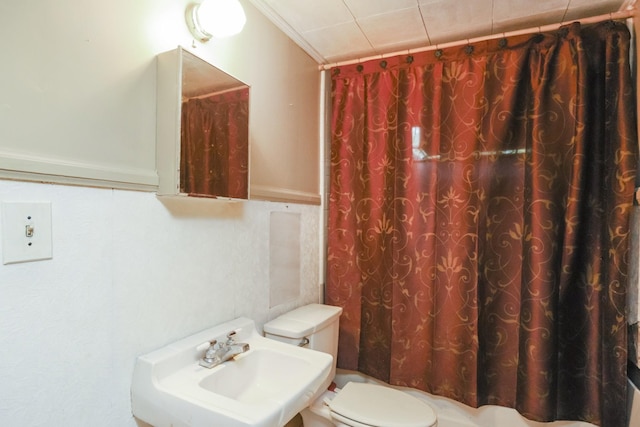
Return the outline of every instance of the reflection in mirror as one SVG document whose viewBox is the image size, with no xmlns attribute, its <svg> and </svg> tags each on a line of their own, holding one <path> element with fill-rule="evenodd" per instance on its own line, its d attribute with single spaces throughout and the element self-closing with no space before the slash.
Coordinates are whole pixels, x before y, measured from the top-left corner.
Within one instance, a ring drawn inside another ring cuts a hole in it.
<svg viewBox="0 0 640 427">
<path fill-rule="evenodd" d="M 244 199 L 248 199 L 248 143 L 249 87 L 241 82 L 183 49 L 182 62 L 182 89 L 180 159 L 180 192 L 190 195 L 210 197 L 214 196 Z"/>
</svg>

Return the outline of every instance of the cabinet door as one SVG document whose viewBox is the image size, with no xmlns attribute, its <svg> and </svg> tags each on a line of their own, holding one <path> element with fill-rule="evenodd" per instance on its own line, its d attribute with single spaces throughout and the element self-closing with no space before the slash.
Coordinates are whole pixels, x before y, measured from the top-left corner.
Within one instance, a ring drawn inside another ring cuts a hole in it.
<svg viewBox="0 0 640 427">
<path fill-rule="evenodd" d="M 157 163 L 159 179 L 158 195 L 177 195 L 197 197 L 248 199 L 249 151 L 249 87 L 245 84 L 182 48 L 158 55 L 157 94 Z"/>
</svg>

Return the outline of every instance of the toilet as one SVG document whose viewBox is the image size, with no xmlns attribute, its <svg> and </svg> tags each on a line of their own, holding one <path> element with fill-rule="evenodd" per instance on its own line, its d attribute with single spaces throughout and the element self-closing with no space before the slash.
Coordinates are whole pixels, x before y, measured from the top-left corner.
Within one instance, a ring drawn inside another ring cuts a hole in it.
<svg viewBox="0 0 640 427">
<path fill-rule="evenodd" d="M 341 389 L 329 389 L 323 393 L 301 412 L 304 427 L 433 427 L 437 425 L 436 413 L 428 404 L 406 393 L 390 387 L 367 383 L 349 382 Z M 343 308 L 319 304 L 310 304 L 296 309 L 280 316 L 264 325 L 265 337 L 331 354 L 334 359 L 330 378 L 335 378 L 339 319 Z"/>
</svg>

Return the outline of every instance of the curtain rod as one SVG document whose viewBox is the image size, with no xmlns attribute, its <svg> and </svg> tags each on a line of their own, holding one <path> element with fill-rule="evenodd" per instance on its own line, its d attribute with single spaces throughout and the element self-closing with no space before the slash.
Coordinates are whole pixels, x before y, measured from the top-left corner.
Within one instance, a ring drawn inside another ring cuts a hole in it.
<svg viewBox="0 0 640 427">
<path fill-rule="evenodd" d="M 318 65 L 320 70 L 327 70 L 334 67 L 362 63 L 371 60 L 422 52 L 452 47 L 495 39 L 557 30 L 562 26 L 577 22 L 584 24 L 588 24 L 601 22 L 609 20 L 615 20 L 633 18 L 635 14 L 634 9 L 630 9 L 601 15 L 568 21 L 525 29 L 499 33 L 475 38 L 466 39 L 439 44 L 431 45 L 427 47 L 414 49 L 407 49 L 390 53 L 377 55 L 334 63 Z"/>
<path fill-rule="evenodd" d="M 234 88 L 225 89 L 223 90 L 206 93 L 200 95 L 192 96 L 183 96 L 183 99 L 200 99 L 210 97 L 215 95 L 219 95 L 231 92 L 238 90 L 240 90 L 240 87 L 232 87 Z M 246 88 L 248 86 L 242 85 L 242 89 Z"/>
</svg>

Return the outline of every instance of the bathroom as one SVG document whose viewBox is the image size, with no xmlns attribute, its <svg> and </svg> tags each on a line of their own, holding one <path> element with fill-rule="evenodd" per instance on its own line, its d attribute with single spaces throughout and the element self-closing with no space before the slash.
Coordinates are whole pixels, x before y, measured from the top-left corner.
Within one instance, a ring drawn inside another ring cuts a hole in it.
<svg viewBox="0 0 640 427">
<path fill-rule="evenodd" d="M 135 357 L 206 327 L 239 316 L 247 316 L 261 324 L 297 306 L 319 301 L 322 297 L 323 208 L 319 204 L 253 200 L 247 203 L 202 205 L 163 202 L 151 191 L 112 189 L 96 184 L 68 185 L 41 183 L 26 174 L 23 180 L 14 178 L 0 181 L 0 202 L 51 202 L 52 215 L 52 259 L 0 266 L 0 425 L 27 426 L 137 426 L 130 407 L 131 376 Z M 180 45 L 191 46 L 192 39 L 183 22 L 187 0 L 154 0 L 98 2 L 74 0 L 1 3 L 0 8 L 0 44 L 5 59 L 0 70 L 0 169 L 12 169 L 16 152 L 53 174 L 58 166 L 76 165 L 76 170 L 111 171 L 115 165 L 126 169 L 112 180 L 131 175 L 144 178 L 155 174 L 155 55 Z M 295 101 L 319 106 L 318 93 L 292 93 L 282 72 L 295 72 L 317 80 L 317 66 L 246 1 L 242 1 L 254 30 L 224 41 L 213 41 L 207 54 L 211 61 L 227 68 L 251 86 L 255 105 L 250 121 L 266 141 L 284 139 L 302 133 L 302 146 L 317 147 L 320 138 L 304 130 L 274 126 L 276 122 L 290 122 L 291 110 L 304 115 L 296 123 L 317 123 L 317 109 L 295 109 L 282 94 L 308 97 Z M 295 297 L 272 308 L 268 278 L 271 213 L 295 213 L 300 219 L 300 286 Z M 280 151 L 263 146 L 251 155 L 262 168 L 255 171 L 257 179 L 276 169 L 273 159 Z M 33 141 L 43 142 L 31 151 Z M 321 181 L 311 185 L 319 191 Z"/>
</svg>

